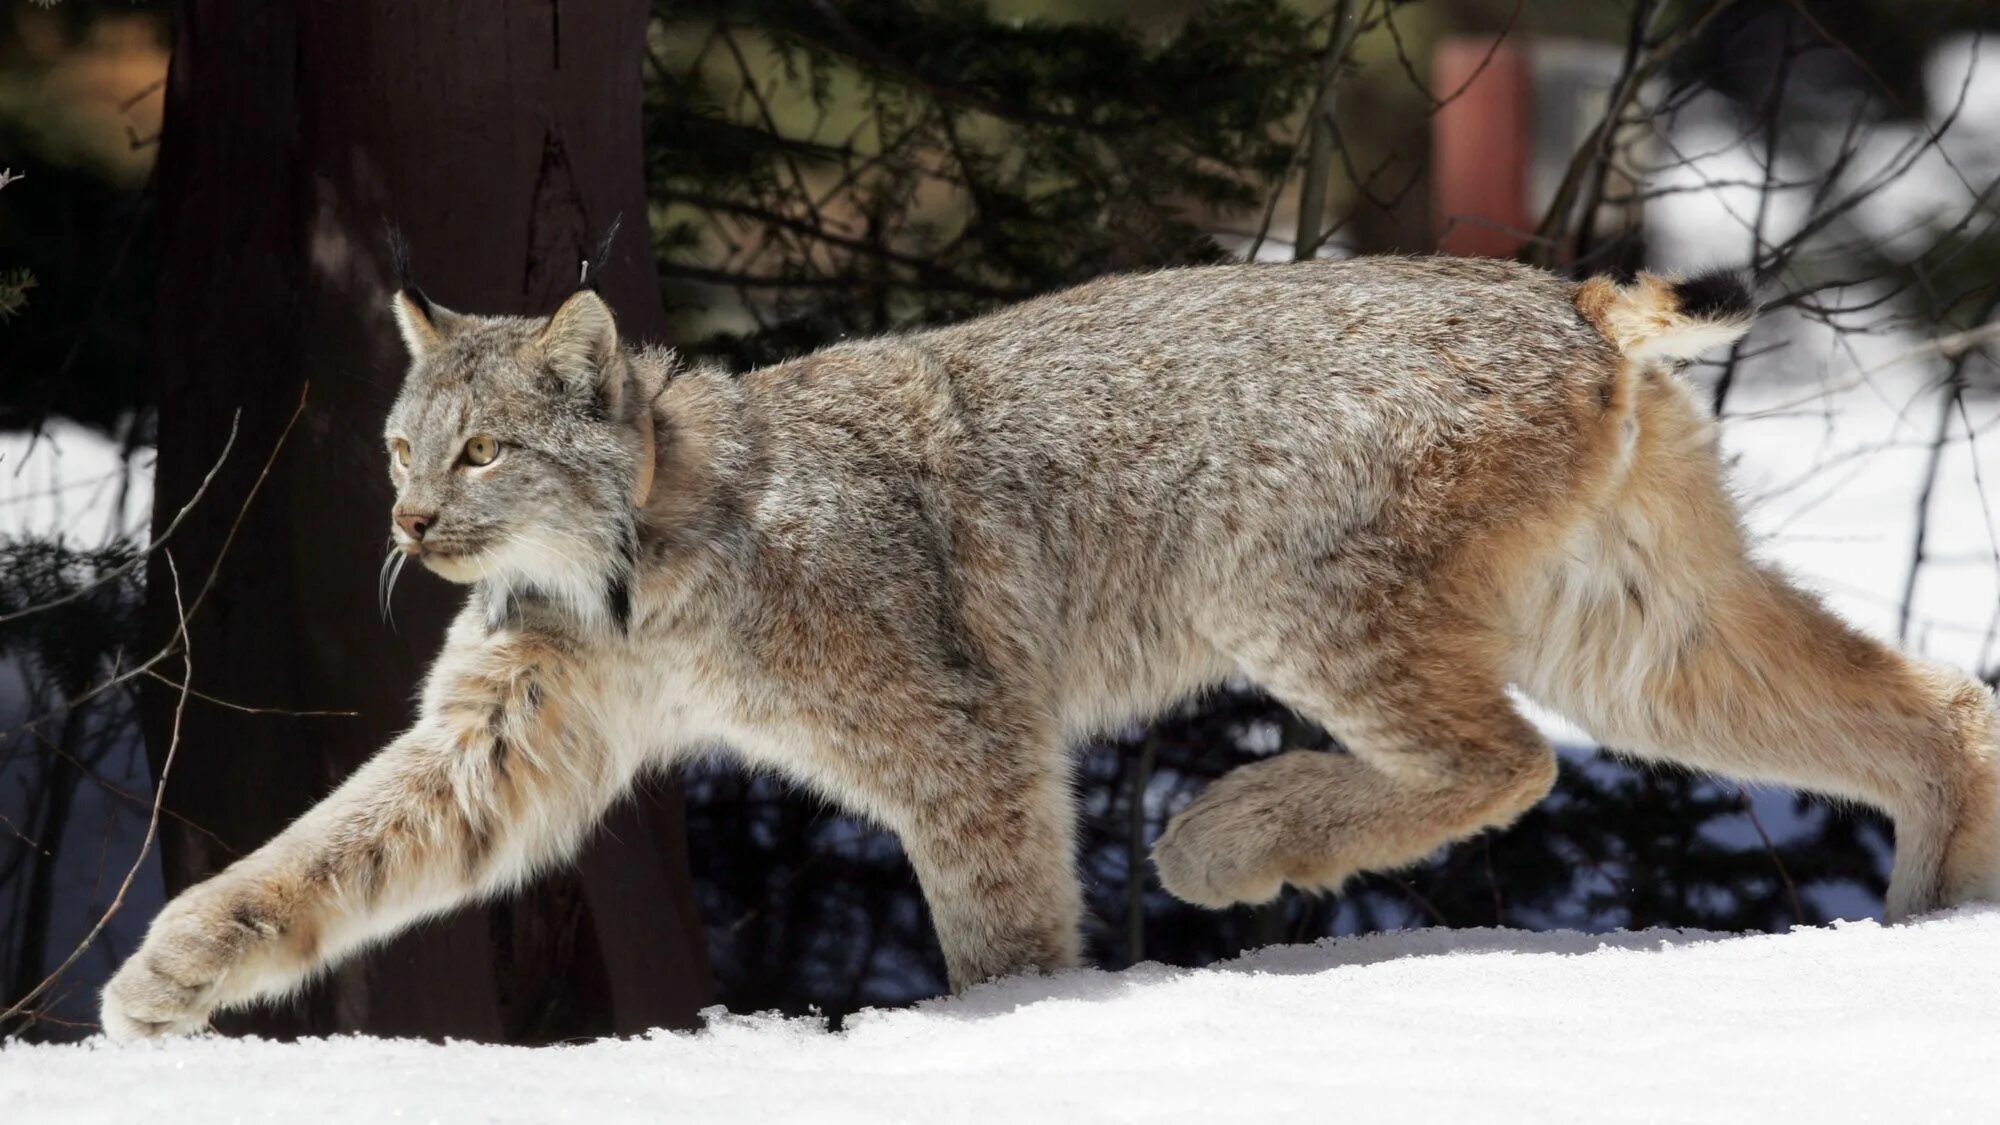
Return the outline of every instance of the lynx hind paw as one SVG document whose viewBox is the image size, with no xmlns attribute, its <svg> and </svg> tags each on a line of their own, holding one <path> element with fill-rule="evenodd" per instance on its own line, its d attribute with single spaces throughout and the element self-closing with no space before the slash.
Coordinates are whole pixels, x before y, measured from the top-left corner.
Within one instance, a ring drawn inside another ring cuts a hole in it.
<svg viewBox="0 0 2000 1125">
<path fill-rule="evenodd" d="M 1153 849 L 1152 857 L 1163 888 L 1180 901 L 1211 909 L 1267 902 L 1277 896 L 1284 884 L 1268 819 L 1220 783 L 1173 817 Z"/>
</svg>

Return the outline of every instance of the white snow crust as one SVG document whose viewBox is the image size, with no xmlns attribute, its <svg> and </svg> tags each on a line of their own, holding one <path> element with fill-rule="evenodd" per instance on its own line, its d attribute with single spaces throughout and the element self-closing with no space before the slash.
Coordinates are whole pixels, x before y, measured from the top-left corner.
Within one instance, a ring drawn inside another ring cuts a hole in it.
<svg viewBox="0 0 2000 1125">
<path fill-rule="evenodd" d="M 1662 931 L 1607 935 L 1433 929 L 1274 948 L 1203 970 L 1142 967 L 1009 980 L 907 1010 L 862 1012 L 837 1034 L 815 1021 L 711 1013 L 704 1031 L 540 1049 L 350 1037 L 292 1044 L 213 1038 L 121 1047 L 105 1044 L 0 1047 L 0 1114 L 11 1125 L 231 1122 L 1240 1122 L 1247 1121 L 1612 1123 L 1617 1122 L 1999 1122 L 2000 1106 L 2000 909 L 1980 907 L 1891 928 L 1867 921 L 1758 937 Z"/>
</svg>

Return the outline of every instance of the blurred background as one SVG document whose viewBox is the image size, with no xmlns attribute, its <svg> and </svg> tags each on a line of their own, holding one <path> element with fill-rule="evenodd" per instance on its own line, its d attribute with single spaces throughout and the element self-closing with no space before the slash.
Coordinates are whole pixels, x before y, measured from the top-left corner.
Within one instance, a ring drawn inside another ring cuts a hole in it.
<svg viewBox="0 0 2000 1125">
<path fill-rule="evenodd" d="M 428 575 L 405 583 L 392 625 L 377 619 L 373 585 L 389 500 L 377 435 L 402 362 L 386 312 L 385 222 L 404 229 L 432 297 L 481 312 L 547 313 L 614 215 L 626 224 L 605 284 L 629 334 L 748 368 L 849 336 L 953 320 L 1100 274 L 1203 262 L 1439 252 L 1517 257 L 1572 274 L 1732 265 L 1754 273 L 1770 311 L 1747 341 L 1688 371 L 1712 402 L 1759 547 L 1867 630 L 1994 681 L 2000 673 L 2000 42 L 2000 6 L 1947 0 L 820 0 L 541 2 L 17 0 L 0 14 L 0 994 L 0 1035 L 70 1039 L 94 1032 L 95 992 L 165 897 L 257 846 L 399 728 L 455 595 Z M 716 763 L 651 783 L 613 818 L 574 869 L 412 933 L 338 971 L 287 1008 L 225 1023 L 277 1036 L 350 1030 L 537 1043 L 695 1022 L 701 1005 L 842 1017 L 939 994 L 945 979 L 915 880 L 892 838 L 781 784 Z M 1209 914 L 1166 899 L 1143 860 L 1167 816 L 1235 764 L 1328 737 L 1253 691 L 1229 690 L 1080 749 L 1076 783 L 1093 960 L 1203 964 L 1264 944 L 1423 926 L 1756 931 L 1879 914 L 1891 830 L 1871 812 L 1626 764 L 1553 716 L 1533 712 L 1564 748 L 1557 794 L 1510 829 L 1466 841 L 1410 871 L 1360 878 L 1343 894 Z"/>
</svg>

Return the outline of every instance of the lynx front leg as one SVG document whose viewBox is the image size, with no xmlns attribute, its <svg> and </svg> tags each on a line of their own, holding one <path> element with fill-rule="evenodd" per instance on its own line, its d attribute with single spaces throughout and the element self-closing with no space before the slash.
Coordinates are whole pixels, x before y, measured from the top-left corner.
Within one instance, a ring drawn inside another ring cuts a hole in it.
<svg viewBox="0 0 2000 1125">
<path fill-rule="evenodd" d="M 418 724 L 267 845 L 170 902 L 105 990 L 101 1019 L 107 1033 L 120 1040 L 200 1030 L 213 1011 L 283 994 L 344 954 L 475 896 L 513 884 L 532 870 L 565 857 L 626 785 L 639 763 L 584 733 L 578 721 L 583 708 L 566 706 L 582 687 L 547 650 L 517 636 L 440 659 Z"/>
<path fill-rule="evenodd" d="M 1076 965 L 1080 954 L 1081 891 L 1073 861 L 1073 813 L 1066 787 L 1052 764 L 1009 769 L 998 754 L 969 753 L 955 762 L 963 772 L 931 778 L 914 799 L 899 833 L 922 885 L 955 992 L 985 980 L 1027 970 L 1052 970 Z"/>
</svg>

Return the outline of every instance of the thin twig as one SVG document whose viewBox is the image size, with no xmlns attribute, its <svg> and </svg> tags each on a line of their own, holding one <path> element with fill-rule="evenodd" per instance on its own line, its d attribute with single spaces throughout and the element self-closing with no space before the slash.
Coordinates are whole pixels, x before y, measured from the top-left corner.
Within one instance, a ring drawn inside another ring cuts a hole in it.
<svg viewBox="0 0 2000 1125">
<path fill-rule="evenodd" d="M 273 447 L 237 514 L 207 574 L 203 587 L 191 604 L 191 612 L 197 612 L 214 585 L 247 512 L 264 484 L 275 461 L 304 410 L 310 386 L 303 386 L 299 403 Z M 158 666 L 173 654 L 175 642 L 171 640 L 150 657 L 124 672 L 114 675 L 83 692 L 64 701 L 61 710 L 70 710 Z M 30 719 L 0 734 L 1 738 L 35 727 L 50 717 L 51 712 Z"/>
<path fill-rule="evenodd" d="M 1716 0 L 1709 7 L 1639 54 L 1645 28 L 1635 21 L 1629 65 L 1621 69 L 1620 80 L 1599 120 L 1573 155 L 1550 204 L 1536 228 L 1533 244 L 1541 264 L 1551 266 L 1560 235 L 1576 206 L 1584 179 L 1609 151 L 1610 140 L 1639 91 L 1684 46 L 1715 17 L 1734 4 L 1735 0 Z"/>
<path fill-rule="evenodd" d="M 99 776 L 91 764 L 79 758 L 37 731 L 32 731 L 32 735 L 45 749 L 65 759 L 89 781 L 106 793 L 129 804 L 144 806 L 149 803 L 150 798 L 130 791 Z M 224 853 L 232 857 L 238 857 L 240 853 L 215 832 L 177 811 L 166 809 L 164 815 L 203 836 Z M 162 675 L 161 680 L 179 688 L 179 684 Z"/>
<path fill-rule="evenodd" d="M 1154 771 L 1159 735 L 1156 728 L 1148 731 L 1141 743 L 1136 760 L 1132 764 L 1131 777 L 1128 793 L 1126 919 L 1127 941 L 1127 963 L 1135 965 L 1143 961 L 1145 954 L 1145 866 L 1146 793 Z"/>
<path fill-rule="evenodd" d="M 242 713 L 280 715 L 291 717 L 357 717 L 361 712 L 349 710 L 294 710 L 290 709 L 257 707 L 232 702 L 190 688 L 185 684 L 149 668 L 144 671 L 147 676 L 178 690 L 189 691 L 196 699 Z"/>
<path fill-rule="evenodd" d="M 182 599 L 178 572 L 170 550 L 162 553 L 169 569 L 177 612 L 176 640 L 183 664 L 183 688 L 175 707 L 169 743 L 162 762 L 146 831 L 138 853 L 109 905 L 61 964 L 32 989 L 0 1014 L 0 1029 L 29 1011 L 29 1006 L 67 973 L 91 946 L 123 906 L 129 891 L 152 848 L 157 835 L 165 789 L 180 740 L 181 725 L 188 696 L 185 684 L 191 680 L 192 665 L 188 626 L 188 610 Z"/>
<path fill-rule="evenodd" d="M 1740 807 L 1754 828 L 1786 890 L 1796 924 L 1805 924 L 1806 917 L 1797 888 L 1773 842 L 1761 823 L 1747 791 L 1738 787 Z"/>
<path fill-rule="evenodd" d="M 0 615 L 0 625 L 65 605 L 81 599 L 92 592 L 115 581 L 145 562 L 152 553 L 165 545 L 192 509 L 203 497 L 230 454 L 237 436 L 241 413 L 240 409 L 233 413 L 229 432 L 221 451 L 191 497 L 178 511 L 165 530 L 129 561 L 63 596 Z"/>
</svg>

